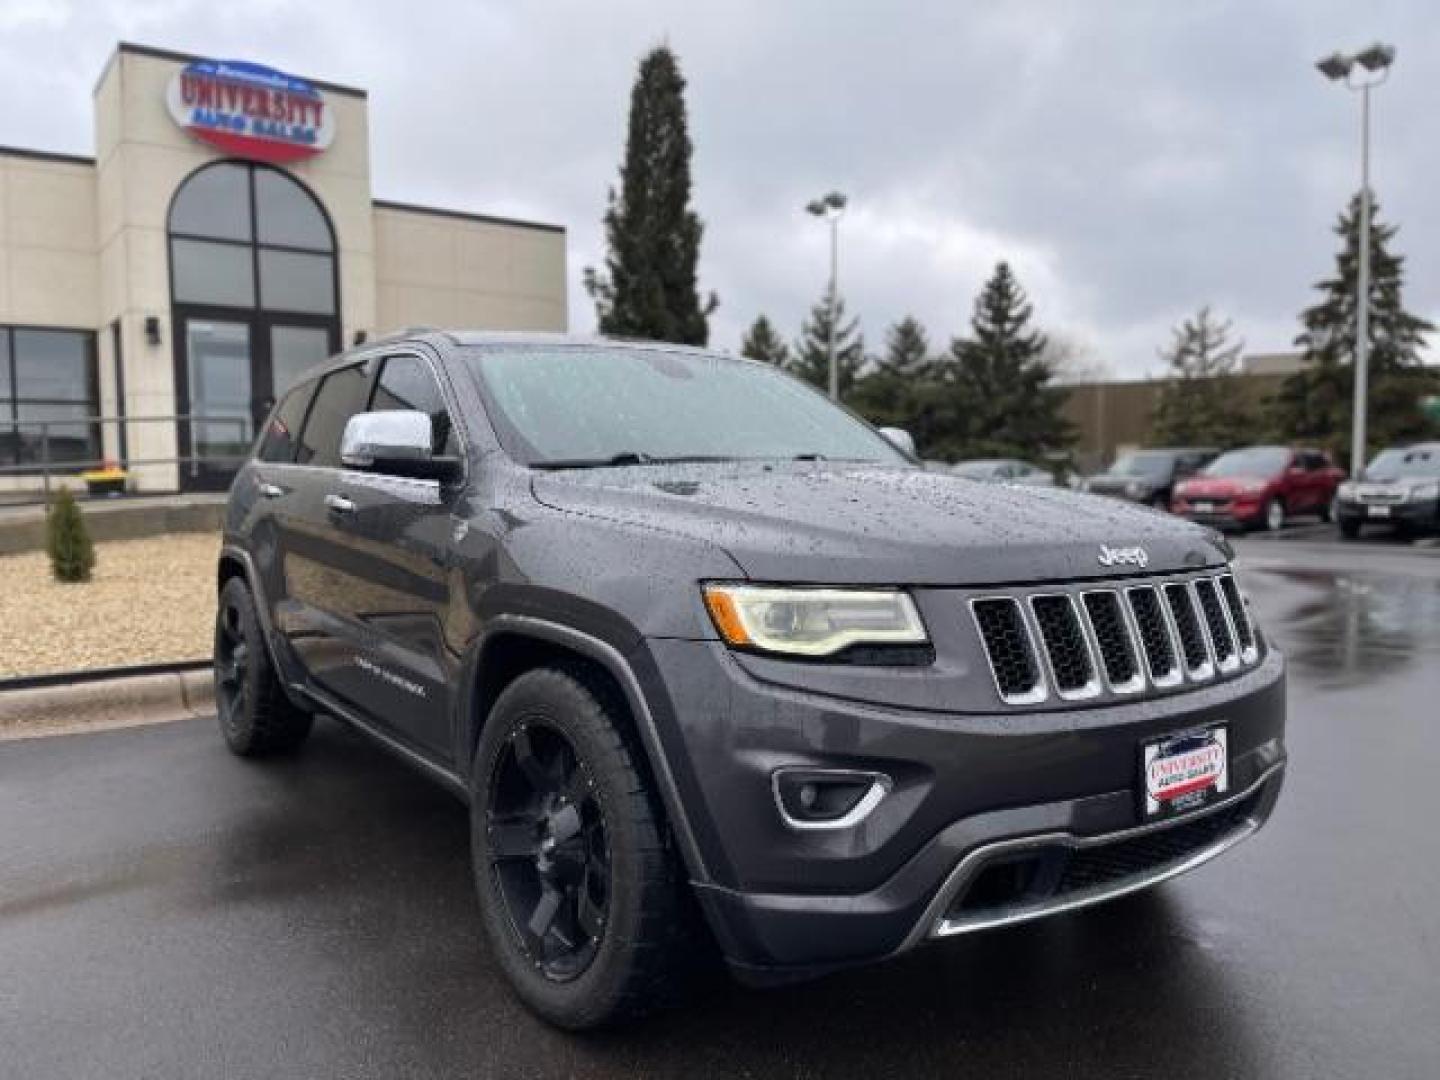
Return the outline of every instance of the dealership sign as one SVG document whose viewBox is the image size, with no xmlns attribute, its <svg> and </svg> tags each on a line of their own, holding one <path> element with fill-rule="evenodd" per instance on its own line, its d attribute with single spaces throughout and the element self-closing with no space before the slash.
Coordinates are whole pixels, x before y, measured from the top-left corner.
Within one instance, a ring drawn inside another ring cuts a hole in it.
<svg viewBox="0 0 1440 1080">
<path fill-rule="evenodd" d="M 172 77 L 167 90 L 167 105 L 172 119 L 193 135 L 227 153 L 246 158 L 278 164 L 308 158 L 326 149 L 334 138 L 335 114 L 319 90 L 304 80 L 249 62 L 204 60 L 190 63 Z"/>
</svg>

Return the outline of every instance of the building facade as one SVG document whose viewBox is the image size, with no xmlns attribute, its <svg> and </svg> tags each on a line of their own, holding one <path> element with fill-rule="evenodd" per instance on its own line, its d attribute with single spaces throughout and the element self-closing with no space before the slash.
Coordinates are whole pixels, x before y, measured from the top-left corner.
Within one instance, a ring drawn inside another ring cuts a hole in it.
<svg viewBox="0 0 1440 1080">
<path fill-rule="evenodd" d="M 121 43 L 95 87 L 95 157 L 0 148 L 0 487 L 33 486 L 42 468 L 75 470 L 104 458 L 126 466 L 131 488 L 144 491 L 223 487 L 270 404 L 299 371 L 356 341 L 415 325 L 563 331 L 566 327 L 566 237 L 563 227 L 377 200 L 372 194 L 366 92 L 292 76 L 253 64 L 217 61 Z"/>
</svg>

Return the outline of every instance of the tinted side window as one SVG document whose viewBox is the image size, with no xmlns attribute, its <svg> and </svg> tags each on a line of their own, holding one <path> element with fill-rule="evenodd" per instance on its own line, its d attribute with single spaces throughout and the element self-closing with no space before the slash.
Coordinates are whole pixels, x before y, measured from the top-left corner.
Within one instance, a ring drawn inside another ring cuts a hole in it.
<svg viewBox="0 0 1440 1080">
<path fill-rule="evenodd" d="M 368 381 L 365 366 L 358 365 L 334 371 L 322 380 L 304 426 L 296 459 L 299 464 L 340 468 L 339 445 L 345 426 L 350 417 L 364 410 Z"/>
<path fill-rule="evenodd" d="M 422 360 L 411 355 L 386 358 L 369 407 L 372 411 L 395 410 L 414 410 L 428 413 L 432 424 L 432 454 L 455 457 L 458 450 L 453 424 L 433 372 Z"/>
<path fill-rule="evenodd" d="M 261 439 L 257 457 L 264 462 L 289 463 L 295 460 L 297 440 L 305 418 L 305 412 L 314 391 L 314 383 L 308 383 L 292 389 L 273 412 Z"/>
</svg>

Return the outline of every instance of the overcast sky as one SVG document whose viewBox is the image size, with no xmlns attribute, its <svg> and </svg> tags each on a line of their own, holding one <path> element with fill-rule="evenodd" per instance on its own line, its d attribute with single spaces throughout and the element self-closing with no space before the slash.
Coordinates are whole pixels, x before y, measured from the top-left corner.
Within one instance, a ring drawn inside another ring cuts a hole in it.
<svg viewBox="0 0 1440 1080">
<path fill-rule="evenodd" d="M 894 319 L 913 312 L 941 344 L 964 327 L 976 289 L 998 258 L 1013 262 L 1045 328 L 1079 344 L 1115 376 L 1152 372 L 1170 325 L 1206 301 L 1231 317 L 1253 352 L 1288 348 L 1312 283 L 1331 268 L 1333 217 L 1358 185 L 1358 100 L 1314 72 L 1318 55 L 1383 39 L 1399 47 L 1394 77 L 1376 96 L 1374 186 L 1409 258 L 1409 305 L 1440 318 L 1440 145 L 1435 124 L 1440 18 L 1427 0 L 1072 3 L 735 0 L 670 4 L 637 0 L 241 0 L 0 0 L 0 144 L 87 154 L 93 150 L 91 89 L 117 39 L 260 63 L 369 90 L 374 196 L 556 222 L 568 227 L 571 328 L 593 329 L 594 309 L 579 284 L 583 267 L 603 257 L 600 217 L 621 156 L 628 95 L 640 54 L 662 40 L 678 51 L 687 78 L 698 210 L 707 223 L 701 280 L 721 296 L 711 343 L 731 349 L 759 311 L 792 336 L 826 277 L 826 230 L 801 207 L 833 186 L 853 200 L 841 232 L 841 289 L 875 348 Z"/>
</svg>

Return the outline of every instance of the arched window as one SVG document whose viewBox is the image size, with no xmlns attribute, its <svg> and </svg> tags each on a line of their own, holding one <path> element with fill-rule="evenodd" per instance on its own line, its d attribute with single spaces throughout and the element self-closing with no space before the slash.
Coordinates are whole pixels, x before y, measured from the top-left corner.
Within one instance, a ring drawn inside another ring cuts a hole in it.
<svg viewBox="0 0 1440 1080">
<path fill-rule="evenodd" d="M 175 196 L 169 218 L 173 294 L 176 303 L 334 316 L 337 309 L 334 236 L 322 208 L 301 185 L 279 170 L 238 162 L 222 162 L 202 168 L 187 179 Z"/>
<path fill-rule="evenodd" d="M 181 424 L 182 477 L 187 487 L 225 486 L 268 410 L 305 370 L 339 350 L 338 287 L 335 234 L 321 205 L 303 185 L 279 169 L 247 162 L 225 161 L 204 166 L 185 179 L 171 203 L 168 226 L 175 349 L 176 411 L 187 418 Z"/>
</svg>

